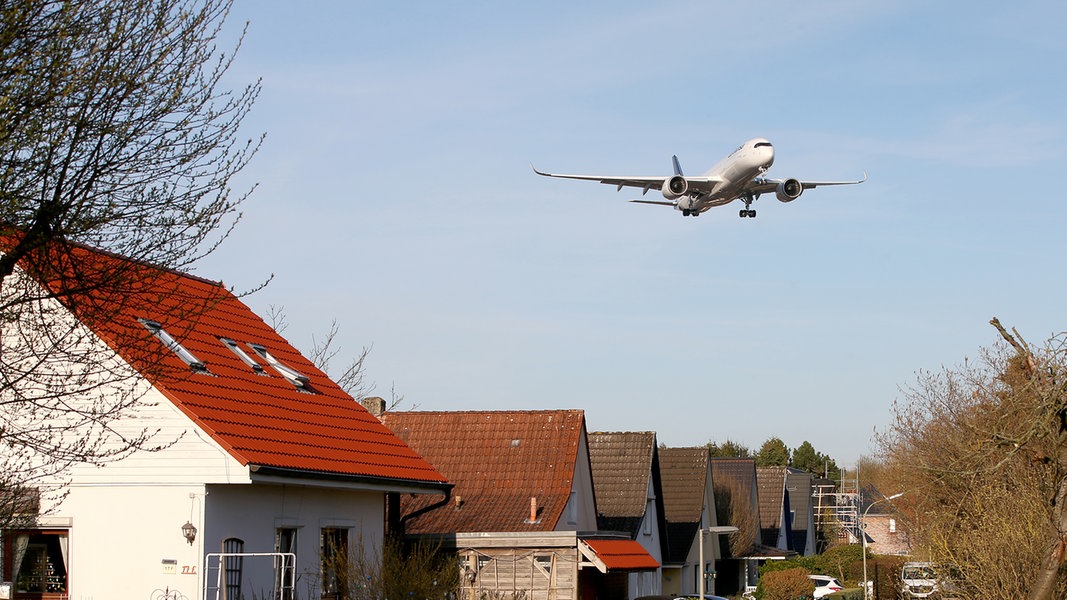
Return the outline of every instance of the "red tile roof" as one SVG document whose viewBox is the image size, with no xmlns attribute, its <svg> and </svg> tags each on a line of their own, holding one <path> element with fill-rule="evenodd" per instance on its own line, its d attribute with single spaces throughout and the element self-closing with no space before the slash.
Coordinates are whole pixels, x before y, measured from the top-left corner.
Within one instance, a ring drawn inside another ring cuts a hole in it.
<svg viewBox="0 0 1067 600">
<path fill-rule="evenodd" d="M 44 278 L 63 303 L 102 339 L 242 464 L 313 474 L 405 481 L 439 488 L 446 481 L 440 473 L 393 434 L 220 283 L 142 264 L 106 253 L 75 247 L 50 262 L 61 265 Z M 197 373 L 154 337 L 139 319 L 157 321 L 171 336 L 206 365 L 208 373 Z M 307 377 L 311 393 L 300 390 L 256 355 L 248 344 L 259 344 L 279 360 Z M 122 272 L 117 293 L 81 286 L 73 288 L 62 274 L 78 268 L 84 280 L 102 279 Z M 219 339 L 230 338 L 265 368 L 259 375 Z"/>
<path fill-rule="evenodd" d="M 506 532 L 555 530 L 570 496 L 579 447 L 584 436 L 584 413 L 579 410 L 530 411 L 386 412 L 381 417 L 384 423 L 455 485 L 450 505 L 429 511 L 410 520 L 404 528 L 407 533 Z M 404 496 L 400 514 L 409 514 L 434 502 L 434 498 L 411 498 Z M 531 498 L 537 498 L 537 519 L 530 523 Z"/>
<path fill-rule="evenodd" d="M 617 539 L 586 539 L 581 540 L 592 549 L 608 569 L 615 571 L 620 570 L 648 570 L 660 568 L 660 564 L 636 541 Z"/>
</svg>

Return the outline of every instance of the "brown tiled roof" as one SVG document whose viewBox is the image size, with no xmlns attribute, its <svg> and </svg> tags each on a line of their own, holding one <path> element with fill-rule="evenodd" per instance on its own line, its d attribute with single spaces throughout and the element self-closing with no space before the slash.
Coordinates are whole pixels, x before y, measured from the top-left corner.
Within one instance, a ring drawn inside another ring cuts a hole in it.
<svg viewBox="0 0 1067 600">
<path fill-rule="evenodd" d="M 290 474 L 335 476 L 376 480 L 403 480 L 438 488 L 445 484 L 444 478 L 220 283 L 83 247 L 42 248 L 38 264 L 53 265 L 50 273 L 35 273 L 66 307 L 236 460 L 261 472 L 274 468 Z M 147 329 L 144 320 L 157 323 L 200 362 L 202 369 L 193 369 Z M 257 355 L 250 344 L 258 345 L 306 378 L 302 390 Z M 259 367 L 255 371 L 220 339 L 233 340 Z M 107 281 L 107 285 L 93 286 L 95 281 Z"/>
<path fill-rule="evenodd" d="M 620 531 L 628 533 L 633 537 L 637 532 L 645 513 L 649 496 L 648 490 L 653 466 L 653 457 L 656 450 L 656 436 L 654 432 L 593 432 L 588 435 L 590 460 L 598 512 L 597 517 L 599 529 L 606 531 Z"/>
<path fill-rule="evenodd" d="M 785 495 L 786 467 L 772 466 L 768 467 L 757 467 L 756 472 L 762 539 L 762 544 L 773 547 L 777 545 L 780 531 L 782 527 L 783 506 Z"/>
<path fill-rule="evenodd" d="M 381 421 L 428 461 L 455 486 L 449 505 L 423 513 L 407 522 L 405 533 L 514 532 L 555 530 L 570 497 L 579 447 L 584 434 L 584 413 L 579 410 L 546 410 L 542 411 L 454 411 L 385 412 Z M 403 496 L 400 514 L 407 515 L 434 502 L 433 498 Z M 536 498 L 537 518 L 530 523 L 531 498 Z"/>
<path fill-rule="evenodd" d="M 669 541 L 668 552 L 665 561 L 671 563 L 684 562 L 699 528 L 705 493 L 708 462 L 708 450 L 705 446 L 691 448 L 660 448 L 659 458 L 662 481 L 664 505 Z"/>
</svg>

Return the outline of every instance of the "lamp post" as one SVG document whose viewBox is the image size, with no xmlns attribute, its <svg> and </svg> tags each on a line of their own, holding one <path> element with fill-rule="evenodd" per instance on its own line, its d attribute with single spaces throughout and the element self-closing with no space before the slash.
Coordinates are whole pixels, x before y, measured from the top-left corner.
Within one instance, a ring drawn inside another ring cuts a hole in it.
<svg viewBox="0 0 1067 600">
<path fill-rule="evenodd" d="M 699 529 L 699 583 L 698 588 L 700 600 L 704 600 L 705 590 L 706 587 L 705 582 L 706 574 L 705 570 L 704 547 L 704 537 L 706 533 L 712 533 L 717 535 L 728 534 L 738 531 L 738 528 L 733 526 L 713 526 L 711 527 L 704 527 Z"/>
<path fill-rule="evenodd" d="M 870 587 L 867 572 L 867 536 L 865 532 L 866 525 L 865 521 L 867 514 L 872 507 L 877 504 L 884 501 L 890 501 L 900 497 L 905 494 L 902 492 L 883 498 L 872 503 L 863 511 L 860 521 L 860 529 L 863 565 L 863 572 L 864 600 L 870 600 Z"/>
</svg>

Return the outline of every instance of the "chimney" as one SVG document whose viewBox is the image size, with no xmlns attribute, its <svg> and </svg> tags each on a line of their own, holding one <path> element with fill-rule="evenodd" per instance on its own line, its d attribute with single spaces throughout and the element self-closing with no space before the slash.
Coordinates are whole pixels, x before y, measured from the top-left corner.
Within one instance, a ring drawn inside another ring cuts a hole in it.
<svg viewBox="0 0 1067 600">
<path fill-rule="evenodd" d="M 530 510 L 529 519 L 525 522 L 528 524 L 534 524 L 538 522 L 538 507 L 537 500 L 536 496 L 530 496 Z"/>
<path fill-rule="evenodd" d="M 366 397 L 360 400 L 360 404 L 372 415 L 379 419 L 386 410 L 386 401 L 380 397 L 372 396 L 370 397 Z"/>
</svg>

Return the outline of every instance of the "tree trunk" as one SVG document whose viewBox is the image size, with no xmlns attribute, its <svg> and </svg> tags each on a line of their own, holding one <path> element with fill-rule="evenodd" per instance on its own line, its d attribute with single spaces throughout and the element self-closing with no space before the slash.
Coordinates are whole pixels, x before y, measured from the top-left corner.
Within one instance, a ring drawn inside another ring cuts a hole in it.
<svg viewBox="0 0 1067 600">
<path fill-rule="evenodd" d="M 1065 558 L 1065 548 L 1067 548 L 1067 500 L 1067 477 L 1062 480 L 1052 508 L 1053 519 L 1057 529 L 1057 541 L 1050 546 L 1048 553 L 1042 563 L 1041 568 L 1036 575 L 1034 585 L 1029 596 L 1029 600 L 1056 600 L 1056 594 L 1059 583 L 1059 574 Z"/>
</svg>

